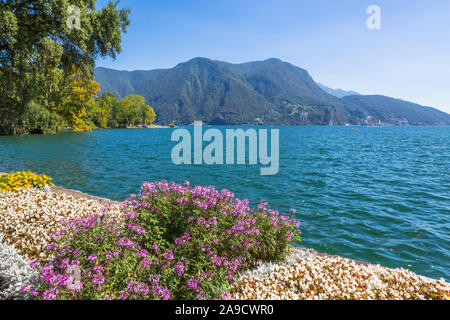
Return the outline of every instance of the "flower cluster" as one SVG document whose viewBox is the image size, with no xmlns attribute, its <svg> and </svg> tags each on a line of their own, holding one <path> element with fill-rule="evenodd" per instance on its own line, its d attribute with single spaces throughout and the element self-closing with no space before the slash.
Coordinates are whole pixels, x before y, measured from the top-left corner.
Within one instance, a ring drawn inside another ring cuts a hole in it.
<svg viewBox="0 0 450 320">
<path fill-rule="evenodd" d="M 267 202 L 262 202 L 257 210 L 250 209 L 248 200 L 235 199 L 233 194 L 225 189 L 219 192 L 212 187 L 190 187 L 189 183 L 179 185 L 163 181 L 143 184 L 140 195 L 132 195 L 124 203 L 122 219 L 117 219 L 111 215 L 93 215 L 72 220 L 56 242 L 48 247 L 50 259 L 35 266 L 39 271 L 36 285 L 28 290 L 40 299 L 215 299 L 228 289 L 238 273 L 262 261 L 280 261 L 288 251 L 292 242 L 299 240 L 298 222 L 267 208 Z M 73 277 L 73 268 L 79 268 L 79 277 Z"/>
<path fill-rule="evenodd" d="M 4 241 L 8 244 L 12 245 L 24 256 L 35 259 L 44 259 L 47 255 L 46 246 L 53 241 L 52 236 L 63 229 L 65 221 L 71 220 L 95 214 L 101 214 L 104 210 L 104 206 L 100 205 L 97 201 L 85 199 L 76 199 L 69 195 L 50 192 L 45 192 L 33 189 L 11 192 L 0 198 L 0 231 L 4 236 Z M 114 206 L 109 209 L 110 214 L 116 215 L 120 215 L 120 210 L 119 206 Z"/>
<path fill-rule="evenodd" d="M 337 300 L 345 299 L 370 300 L 386 300 L 409 299 L 414 300 L 437 299 L 450 299 L 450 285 L 442 279 L 439 281 L 420 276 L 403 269 L 390 269 L 375 265 L 362 264 L 345 258 L 322 255 L 302 259 L 291 265 L 285 265 L 279 266 L 267 274 L 263 274 L 259 276 L 242 276 L 232 289 L 228 298 L 239 300 Z"/>
<path fill-rule="evenodd" d="M 40 175 L 30 172 L 14 172 L 10 173 L 0 173 L 0 192 L 7 192 L 16 191 L 21 189 L 38 188 L 40 189 L 46 186 L 53 186 L 52 179 L 44 174 Z"/>
</svg>

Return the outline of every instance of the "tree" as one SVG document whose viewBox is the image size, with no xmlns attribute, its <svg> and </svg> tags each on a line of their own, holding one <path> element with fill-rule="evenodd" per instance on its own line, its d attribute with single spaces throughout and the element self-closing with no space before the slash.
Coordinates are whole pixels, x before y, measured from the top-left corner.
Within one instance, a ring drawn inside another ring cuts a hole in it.
<svg viewBox="0 0 450 320">
<path fill-rule="evenodd" d="M 54 133 L 61 129 L 64 125 L 64 121 L 57 113 L 51 112 L 45 107 L 44 107 L 35 101 L 31 101 L 26 107 L 25 111 L 25 115 L 23 123 L 24 126 L 24 130 L 30 133 L 36 133 L 40 134 L 47 133 Z"/>
<path fill-rule="evenodd" d="M 118 103 L 116 96 L 112 93 L 106 92 L 96 100 L 96 105 L 92 108 L 90 112 L 93 123 L 98 127 L 105 128 L 109 126 L 113 127 L 117 127 L 117 123 L 113 123 L 113 114 L 112 116 L 113 109 L 115 109 Z"/>
<path fill-rule="evenodd" d="M 126 32 L 129 22 L 130 9 L 118 9 L 119 0 L 110 2 L 100 10 L 96 9 L 95 0 L 0 0 L 0 134 L 13 134 L 26 133 L 26 115 L 27 107 L 33 101 L 53 112 L 55 107 L 61 109 L 64 105 L 50 106 L 49 102 L 57 100 L 58 89 L 64 91 L 61 87 L 61 79 L 71 78 L 76 69 L 76 77 L 82 83 L 92 82 L 94 62 L 97 58 L 109 56 L 115 58 L 121 51 L 122 33 Z M 71 114 L 69 125 L 74 125 L 75 131 L 86 127 L 79 120 L 83 120 L 85 109 L 63 111 L 64 115 Z M 71 4 L 79 8 L 80 28 L 74 28 L 69 22 L 74 10 L 69 10 Z"/>
<path fill-rule="evenodd" d="M 131 125 L 139 125 L 144 126 L 152 124 L 156 117 L 154 110 L 150 106 L 146 104 L 145 98 L 139 95 L 130 95 L 120 100 L 114 112 L 115 116 L 115 119 L 119 125 L 125 127 Z"/>
<path fill-rule="evenodd" d="M 49 104 L 55 112 L 65 119 L 67 125 L 74 131 L 77 132 L 90 131 L 91 128 L 88 124 L 88 108 L 95 106 L 95 99 L 100 89 L 100 85 L 92 79 L 83 76 L 80 70 L 73 69 L 71 73 L 67 75 L 63 75 L 60 82 L 53 101 L 49 101 Z"/>
</svg>

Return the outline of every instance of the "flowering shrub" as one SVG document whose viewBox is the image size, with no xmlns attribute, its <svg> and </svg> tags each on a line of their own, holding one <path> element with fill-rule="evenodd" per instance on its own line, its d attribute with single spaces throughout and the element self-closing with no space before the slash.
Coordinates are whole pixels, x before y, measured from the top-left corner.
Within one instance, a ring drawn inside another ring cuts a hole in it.
<svg viewBox="0 0 450 320">
<path fill-rule="evenodd" d="M 210 299 L 217 298 L 228 290 L 237 273 L 256 265 L 262 261 L 277 261 L 284 258 L 293 242 L 299 241 L 298 221 L 267 208 L 267 202 L 261 201 L 256 210 L 250 209 L 248 200 L 235 199 L 233 193 L 226 190 L 219 192 L 212 187 L 199 187 L 191 188 L 187 182 L 183 185 L 164 182 L 143 184 L 140 195 L 133 195 L 124 202 L 124 219 L 117 219 L 106 213 L 76 220 L 69 223 L 65 232 L 61 232 L 59 240 L 48 248 L 53 258 L 45 263 L 36 266 L 39 270 L 36 287 L 23 289 L 42 299 Z"/>
<path fill-rule="evenodd" d="M 7 173 L 0 173 L 0 192 L 7 192 L 16 191 L 20 189 L 37 188 L 43 188 L 46 186 L 53 186 L 52 179 L 44 174 L 40 175 L 30 172 L 13 172 L 9 174 Z"/>
</svg>

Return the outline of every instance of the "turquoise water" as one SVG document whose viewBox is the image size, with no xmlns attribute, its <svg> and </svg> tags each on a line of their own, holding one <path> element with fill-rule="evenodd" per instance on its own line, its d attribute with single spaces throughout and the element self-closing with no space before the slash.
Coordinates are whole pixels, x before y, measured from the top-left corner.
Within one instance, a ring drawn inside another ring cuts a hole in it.
<svg viewBox="0 0 450 320">
<path fill-rule="evenodd" d="M 248 198 L 254 203 L 262 199 L 268 200 L 271 206 L 285 212 L 292 208 L 297 209 L 297 216 L 301 221 L 303 245 L 327 253 L 340 255 L 392 267 L 404 267 L 420 274 L 436 278 L 450 279 L 450 127 L 359 127 L 356 132 L 347 127 L 280 127 L 280 173 L 275 176 L 263 176 L 259 174 L 260 166 L 239 165 L 229 166 L 183 165 L 178 167 L 171 162 L 171 150 L 175 144 L 169 140 L 173 129 L 100 130 L 89 133 L 64 133 L 56 135 L 12 137 L 0 137 L 0 171 L 29 170 L 50 175 L 56 184 L 100 196 L 121 200 L 138 191 L 142 182 L 162 180 L 181 182 L 187 180 L 196 185 L 213 185 L 218 189 L 227 188 L 241 198 Z"/>
</svg>

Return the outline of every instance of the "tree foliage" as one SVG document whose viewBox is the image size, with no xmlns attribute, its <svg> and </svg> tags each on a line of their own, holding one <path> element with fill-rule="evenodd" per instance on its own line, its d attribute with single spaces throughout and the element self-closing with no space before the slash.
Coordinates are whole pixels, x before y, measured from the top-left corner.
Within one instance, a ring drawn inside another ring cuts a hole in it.
<svg viewBox="0 0 450 320">
<path fill-rule="evenodd" d="M 91 101 L 86 109 L 86 123 L 89 123 L 92 127 L 105 128 L 109 127 L 112 128 L 135 126 L 140 126 L 145 127 L 152 124 L 156 117 L 154 110 L 147 104 L 145 98 L 139 95 L 130 95 L 119 101 L 113 93 L 105 92 L 103 95 Z"/>
<path fill-rule="evenodd" d="M 114 119 L 120 127 L 124 127 L 132 125 L 137 126 L 142 126 L 151 125 L 155 119 L 156 115 L 154 111 L 150 106 L 146 104 L 145 98 L 139 95 L 130 95 L 120 100 L 116 107 L 114 113 Z"/>
<path fill-rule="evenodd" d="M 90 127 L 86 122 L 88 117 L 87 108 L 95 103 L 94 97 L 96 97 L 100 89 L 100 85 L 96 82 L 89 78 L 84 77 L 80 71 L 74 69 L 70 75 L 61 79 L 60 89 L 56 97 L 57 101 L 50 101 L 50 106 L 52 106 L 54 110 L 64 118 L 68 126 L 75 132 L 89 131 Z"/>
<path fill-rule="evenodd" d="M 36 105 L 41 105 L 40 113 L 45 114 L 44 107 L 54 118 L 57 114 L 66 125 L 77 131 L 89 129 L 84 119 L 86 115 L 86 107 L 80 106 L 95 97 L 98 87 L 93 81 L 93 67 L 97 58 L 109 56 L 113 58 L 121 51 L 122 33 L 127 32 L 129 9 L 117 9 L 119 1 L 111 1 L 99 11 L 94 0 L 0 0 L 0 134 L 14 134 L 27 133 L 30 129 L 26 126 L 30 123 L 27 112 L 31 104 L 36 112 Z M 80 28 L 74 28 L 67 22 L 73 13 L 68 7 L 75 4 L 80 10 Z"/>
<path fill-rule="evenodd" d="M 118 127 L 112 116 L 112 111 L 117 107 L 118 101 L 115 95 L 106 91 L 101 97 L 96 100 L 96 103 L 90 111 L 91 119 L 95 126 L 102 128 L 111 127 Z"/>
</svg>

